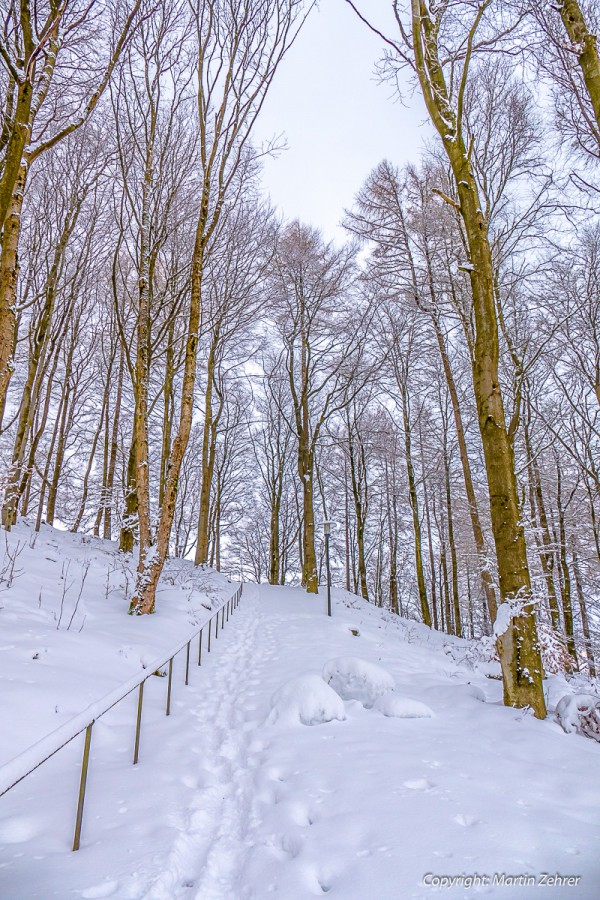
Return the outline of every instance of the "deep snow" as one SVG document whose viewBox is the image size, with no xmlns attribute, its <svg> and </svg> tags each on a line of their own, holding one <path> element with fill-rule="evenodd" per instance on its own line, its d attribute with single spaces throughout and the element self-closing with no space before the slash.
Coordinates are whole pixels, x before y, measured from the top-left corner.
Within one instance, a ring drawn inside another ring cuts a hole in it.
<svg viewBox="0 0 600 900">
<path fill-rule="evenodd" d="M 325 596 L 309 597 L 298 589 L 246 585 L 241 603 L 199 668 L 193 665 L 189 687 L 183 685 L 184 653 L 175 662 L 172 716 L 164 716 L 165 678 L 147 681 L 139 766 L 131 766 L 136 700 L 131 696 L 95 725 L 81 851 L 70 853 L 82 743 L 78 738 L 0 800 L 0 897 L 10 900 L 83 897 L 221 900 L 301 899 L 327 894 L 346 900 L 397 900 L 435 896 L 548 897 L 597 898 L 600 894 L 598 769 L 600 744 L 565 731 L 551 718 L 543 722 L 501 705 L 501 684 L 460 662 L 468 645 L 383 613 L 340 591 L 334 591 L 334 617 L 325 616 Z M 0 596 L 2 730 L 0 736 L 0 765 L 183 638 L 235 589 L 223 577 L 197 571 L 188 563 L 171 562 L 155 616 L 139 620 L 127 617 L 124 590 L 128 561 L 119 562 L 112 545 L 46 529 L 31 549 L 29 529 L 21 524 L 8 539 L 25 545 L 19 564 L 25 571 Z M 513 879 L 546 873 L 581 877 L 576 887 L 518 886 Z M 90 565 L 73 626 L 67 630 L 79 588 L 68 591 L 60 629 L 56 629 L 63 587 L 80 574 L 87 560 Z M 343 700 L 322 677 L 333 672 L 362 691 L 360 698 Z M 466 875 L 495 878 L 505 884 L 436 886 L 436 878 Z M 560 678 L 548 683 L 552 704 L 569 688 Z M 60 574 L 69 557 L 71 578 L 61 583 Z"/>
</svg>

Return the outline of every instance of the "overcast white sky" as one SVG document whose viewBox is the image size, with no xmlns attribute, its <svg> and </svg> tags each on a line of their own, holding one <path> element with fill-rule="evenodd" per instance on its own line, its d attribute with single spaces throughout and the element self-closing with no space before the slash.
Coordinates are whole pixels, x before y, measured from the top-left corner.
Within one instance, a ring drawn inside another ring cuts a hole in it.
<svg viewBox="0 0 600 900">
<path fill-rule="evenodd" d="M 296 43 L 278 71 L 255 131 L 257 142 L 284 132 L 288 148 L 275 159 L 266 159 L 264 166 L 264 185 L 272 200 L 288 219 L 297 218 L 322 229 L 327 240 L 344 237 L 338 223 L 368 174 L 381 159 L 386 158 L 398 165 L 417 160 L 424 138 L 431 132 L 425 124 L 426 114 L 418 94 L 411 96 L 407 83 L 405 106 L 394 100 L 391 84 L 379 84 L 373 70 L 382 52 L 383 43 L 360 22 L 344 0 L 321 0 L 319 9 L 313 10 Z M 379 16 L 388 14 L 392 3 L 378 0 Z M 362 0 L 362 9 L 366 11 L 374 2 Z M 389 24 L 393 34 L 393 19 Z"/>
</svg>

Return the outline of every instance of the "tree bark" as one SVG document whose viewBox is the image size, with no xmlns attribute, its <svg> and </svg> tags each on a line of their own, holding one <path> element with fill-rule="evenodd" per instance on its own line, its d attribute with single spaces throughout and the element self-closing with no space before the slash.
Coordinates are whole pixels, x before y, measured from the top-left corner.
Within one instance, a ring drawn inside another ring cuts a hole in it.
<svg viewBox="0 0 600 900">
<path fill-rule="evenodd" d="M 592 105 L 599 131 L 600 133 L 600 61 L 597 43 L 597 36 L 589 31 L 579 3 L 575 0 L 559 0 L 558 9 L 568 35 L 572 43 L 577 50 L 577 56 L 584 80 Z"/>
</svg>

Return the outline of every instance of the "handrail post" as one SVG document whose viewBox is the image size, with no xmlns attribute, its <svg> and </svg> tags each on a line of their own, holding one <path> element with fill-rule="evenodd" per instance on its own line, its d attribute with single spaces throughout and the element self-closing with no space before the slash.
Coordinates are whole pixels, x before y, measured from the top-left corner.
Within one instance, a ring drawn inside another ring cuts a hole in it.
<svg viewBox="0 0 600 900">
<path fill-rule="evenodd" d="M 86 787 L 89 759 L 93 722 L 87 726 L 86 730 L 82 763 L 79 793 L 76 818 L 74 838 L 72 850 L 75 851 L 79 850 Z"/>
<path fill-rule="evenodd" d="M 203 630 L 201 627 L 199 634 L 199 641 L 198 662 L 198 666 L 201 666 L 202 656 L 202 636 Z"/>
<path fill-rule="evenodd" d="M 166 715 L 169 716 L 170 714 L 171 698 L 172 676 L 173 661 L 173 657 L 169 660 L 168 683 L 167 694 Z"/>
<path fill-rule="evenodd" d="M 208 643 L 207 652 L 210 653 L 211 651 L 211 625 L 212 619 L 209 619 L 208 624 Z"/>
<path fill-rule="evenodd" d="M 140 733 L 141 727 L 142 709 L 143 699 L 144 681 L 141 681 L 139 687 L 138 703 L 137 714 L 136 729 L 134 750 L 133 765 L 138 764 L 139 754 Z"/>
<path fill-rule="evenodd" d="M 217 610 L 216 616 L 215 627 L 215 639 L 218 639 L 219 616 L 218 611 Z"/>
<path fill-rule="evenodd" d="M 222 609 L 222 617 L 221 626 L 222 630 L 224 628 L 225 614 L 225 606 L 223 606 Z"/>
<path fill-rule="evenodd" d="M 189 683 L 189 671 L 190 649 L 190 641 L 188 641 L 186 649 L 186 657 L 185 680 L 186 687 Z"/>
<path fill-rule="evenodd" d="M 227 617 L 226 621 L 228 622 L 229 620 L 230 602 L 232 601 L 228 600 L 226 607 L 227 607 Z"/>
</svg>

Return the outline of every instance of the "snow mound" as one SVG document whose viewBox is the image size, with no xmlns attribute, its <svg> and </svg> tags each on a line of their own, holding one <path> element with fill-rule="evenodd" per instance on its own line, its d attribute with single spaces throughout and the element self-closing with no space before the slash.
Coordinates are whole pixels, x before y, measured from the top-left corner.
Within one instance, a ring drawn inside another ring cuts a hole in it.
<svg viewBox="0 0 600 900">
<path fill-rule="evenodd" d="M 290 680 L 280 687 L 271 698 L 271 711 L 267 720 L 269 725 L 278 722 L 282 724 L 292 724 L 315 725 L 337 720 L 342 721 L 346 719 L 344 704 L 340 696 L 317 674 L 306 674 Z"/>
<path fill-rule="evenodd" d="M 378 697 L 394 689 L 395 684 L 392 676 L 388 671 L 368 661 L 358 657 L 340 657 L 328 661 L 323 668 L 323 679 L 343 700 L 357 700 L 367 708 L 371 708 L 375 703 Z"/>
<path fill-rule="evenodd" d="M 386 717 L 409 718 L 422 718 L 433 717 L 434 714 L 430 707 L 423 703 L 409 698 L 399 696 L 392 691 L 388 691 L 378 696 L 373 706 Z"/>
<path fill-rule="evenodd" d="M 566 733 L 578 733 L 600 742 L 600 696 L 588 693 L 581 693 L 565 696 L 557 703 L 555 715 L 558 721 Z"/>
</svg>

